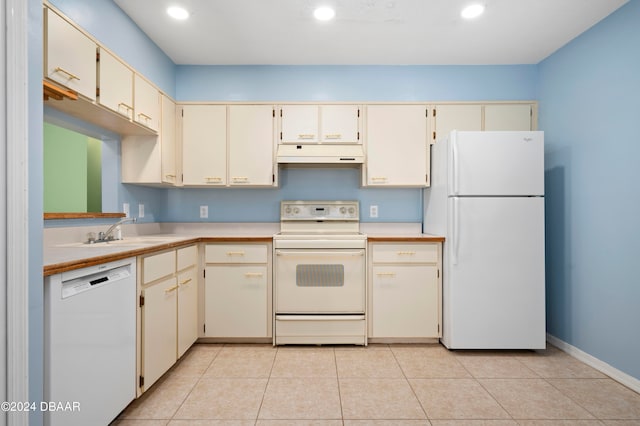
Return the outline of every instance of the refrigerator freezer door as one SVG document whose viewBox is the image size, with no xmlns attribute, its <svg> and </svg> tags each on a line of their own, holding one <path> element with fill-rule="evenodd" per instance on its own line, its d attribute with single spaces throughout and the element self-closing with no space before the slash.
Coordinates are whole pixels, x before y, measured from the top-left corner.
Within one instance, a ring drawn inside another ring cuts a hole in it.
<svg viewBox="0 0 640 426">
<path fill-rule="evenodd" d="M 448 142 L 449 174 L 448 192 L 450 196 L 503 196 L 544 195 L 544 135 L 542 131 L 510 132 L 474 132 L 452 131 Z"/>
<path fill-rule="evenodd" d="M 449 349 L 536 349 L 545 347 L 545 288 L 544 255 L 544 197 L 466 198 L 453 198 L 448 199 L 448 234 L 445 253 L 445 271 L 443 285 L 443 342 Z"/>
</svg>

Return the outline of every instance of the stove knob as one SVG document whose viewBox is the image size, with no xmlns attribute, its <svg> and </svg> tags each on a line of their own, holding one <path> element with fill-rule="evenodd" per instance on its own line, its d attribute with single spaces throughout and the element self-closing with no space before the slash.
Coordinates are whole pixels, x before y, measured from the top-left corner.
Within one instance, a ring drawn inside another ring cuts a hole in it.
<svg viewBox="0 0 640 426">
<path fill-rule="evenodd" d="M 340 209 L 340 213 L 344 215 L 346 213 L 346 209 L 345 207 L 341 207 Z"/>
<path fill-rule="evenodd" d="M 349 214 L 353 215 L 355 213 L 355 209 L 354 207 L 350 207 L 349 210 Z"/>
<path fill-rule="evenodd" d="M 298 207 L 295 207 L 293 210 L 294 214 L 298 214 L 300 211 Z"/>
<path fill-rule="evenodd" d="M 286 207 L 285 210 L 285 212 L 286 214 L 290 214 L 292 210 L 291 209 L 290 207 Z"/>
</svg>

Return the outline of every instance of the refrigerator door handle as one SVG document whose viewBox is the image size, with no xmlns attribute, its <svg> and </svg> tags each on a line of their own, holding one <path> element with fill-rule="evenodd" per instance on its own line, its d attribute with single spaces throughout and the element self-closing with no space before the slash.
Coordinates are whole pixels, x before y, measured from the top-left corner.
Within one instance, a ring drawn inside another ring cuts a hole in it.
<svg viewBox="0 0 640 426">
<path fill-rule="evenodd" d="M 458 203 L 459 199 L 455 196 L 453 199 L 453 226 L 452 235 L 453 239 L 452 256 L 452 264 L 456 266 L 458 261 L 459 243 L 460 238 L 459 236 L 460 232 L 459 227 L 459 208 Z"/>
<path fill-rule="evenodd" d="M 458 155 L 457 142 L 455 137 L 451 138 L 452 161 L 450 167 L 450 171 L 451 175 L 450 178 L 453 185 L 453 195 L 457 195 L 459 190 L 458 187 Z"/>
</svg>

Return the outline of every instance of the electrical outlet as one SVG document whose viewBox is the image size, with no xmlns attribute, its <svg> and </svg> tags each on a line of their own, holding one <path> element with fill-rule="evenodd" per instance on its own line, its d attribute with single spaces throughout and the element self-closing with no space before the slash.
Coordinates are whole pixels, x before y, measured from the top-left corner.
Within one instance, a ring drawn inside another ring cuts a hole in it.
<svg viewBox="0 0 640 426">
<path fill-rule="evenodd" d="M 129 203 L 123 203 L 123 212 L 127 218 L 130 217 L 130 207 Z"/>
<path fill-rule="evenodd" d="M 139 218 L 143 218 L 145 213 L 144 204 L 139 204 L 138 207 L 138 216 Z"/>
<path fill-rule="evenodd" d="M 200 206 L 200 218 L 208 218 L 208 206 L 204 205 L 202 206 Z"/>
<path fill-rule="evenodd" d="M 378 216 L 378 206 L 376 205 L 371 205 L 370 208 L 370 218 L 377 218 Z"/>
</svg>

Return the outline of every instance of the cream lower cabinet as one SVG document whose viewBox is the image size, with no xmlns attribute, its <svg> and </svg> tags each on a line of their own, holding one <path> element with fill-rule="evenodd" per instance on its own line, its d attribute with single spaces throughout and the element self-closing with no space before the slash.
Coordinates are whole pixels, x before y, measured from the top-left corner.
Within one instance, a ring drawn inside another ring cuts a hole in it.
<svg viewBox="0 0 640 426">
<path fill-rule="evenodd" d="M 428 147 L 426 105 L 368 105 L 366 115 L 366 142 L 367 164 L 363 169 L 364 177 L 363 186 L 375 186 L 424 187 L 430 185 L 430 151 Z"/>
<path fill-rule="evenodd" d="M 441 243 L 381 243 L 371 242 L 369 246 L 369 338 L 397 338 L 404 339 L 437 338 L 441 337 Z"/>
<path fill-rule="evenodd" d="M 139 393 L 143 392 L 159 379 L 195 341 L 197 337 L 197 245 L 146 256 L 140 256 L 138 263 L 139 270 L 140 320 Z"/>
<path fill-rule="evenodd" d="M 269 255 L 271 253 L 270 244 L 266 243 L 254 244 L 207 244 L 205 251 L 205 320 L 204 337 L 227 338 L 267 338 L 271 336 L 271 271 Z"/>
</svg>

